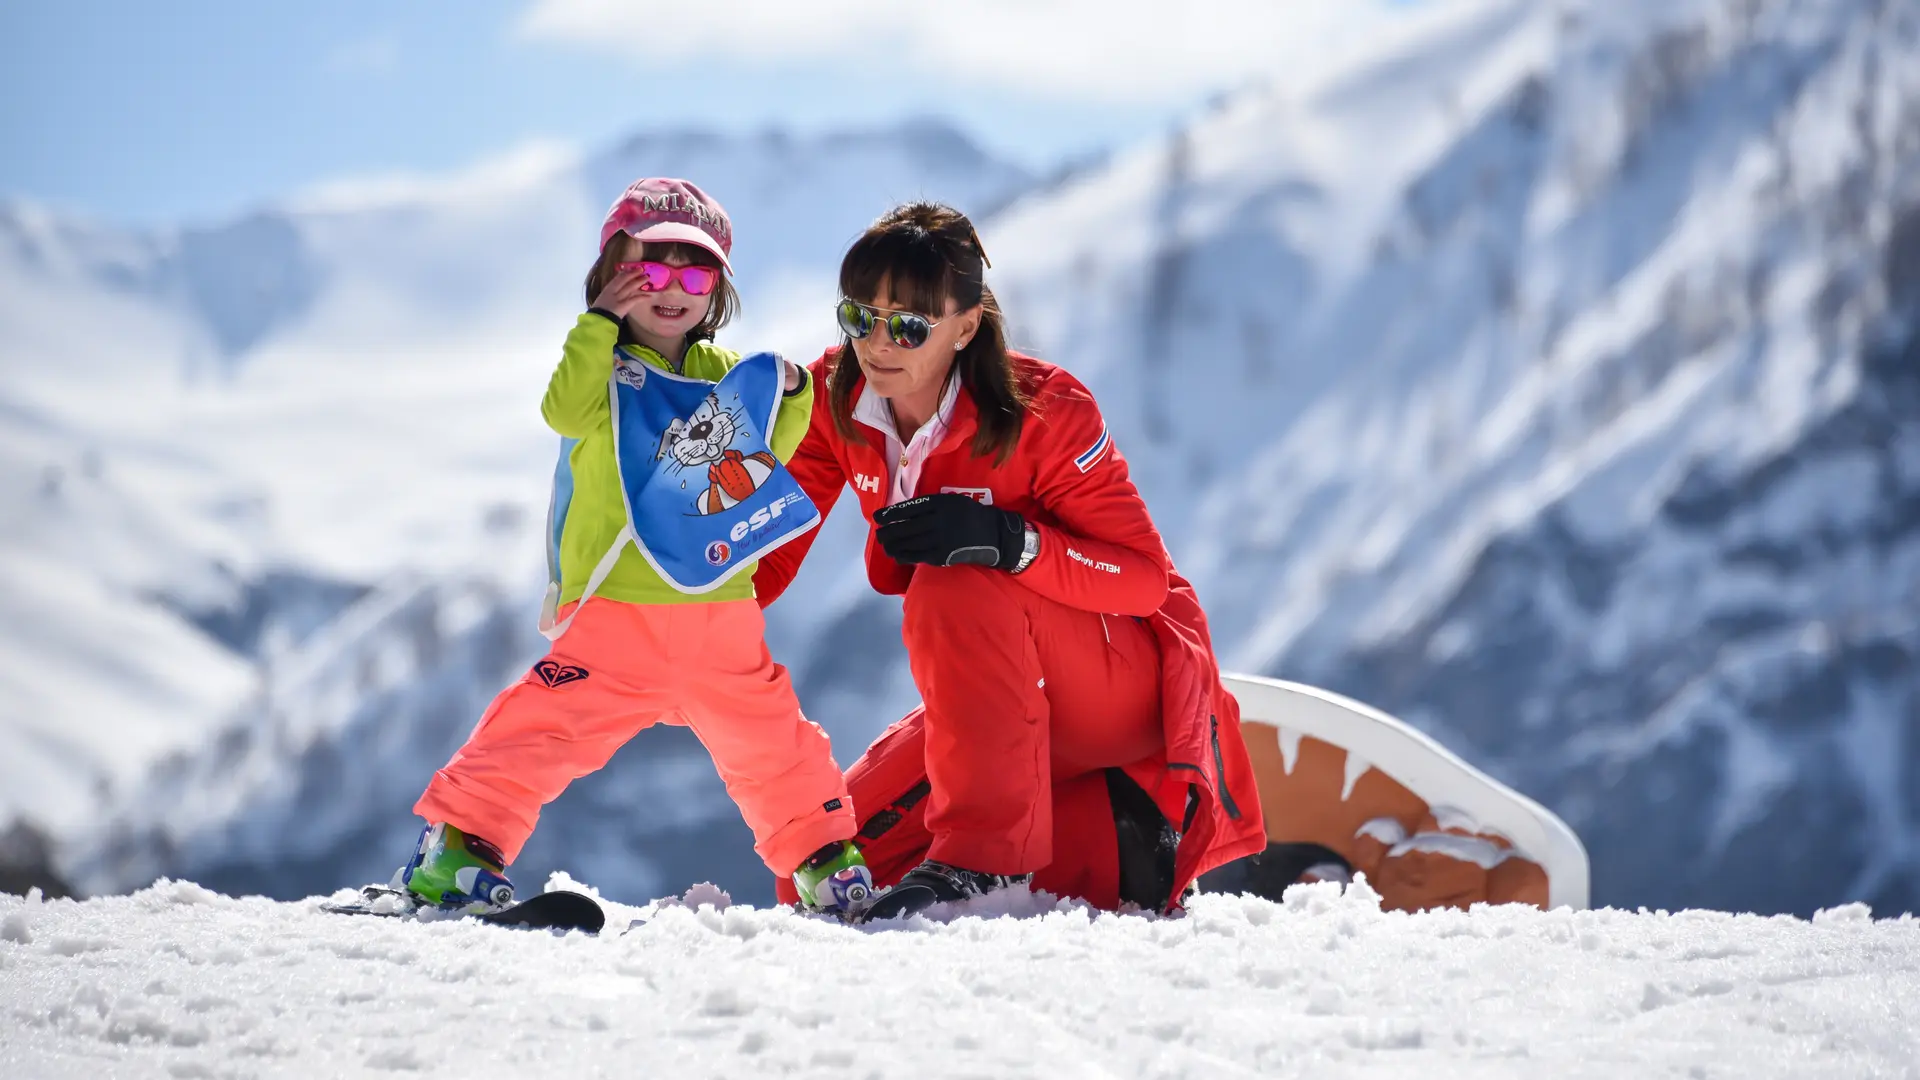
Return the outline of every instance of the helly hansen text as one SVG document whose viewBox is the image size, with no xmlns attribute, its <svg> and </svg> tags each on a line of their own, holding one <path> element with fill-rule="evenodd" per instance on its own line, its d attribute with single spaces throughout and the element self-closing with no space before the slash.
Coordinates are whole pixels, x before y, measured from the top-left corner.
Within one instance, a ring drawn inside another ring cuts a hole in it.
<svg viewBox="0 0 1920 1080">
<path fill-rule="evenodd" d="M 1090 568 L 1112 574 L 1118 574 L 1122 571 L 1119 566 L 1103 561 L 1095 561 L 1070 546 L 1065 549 L 1068 557 Z"/>
</svg>

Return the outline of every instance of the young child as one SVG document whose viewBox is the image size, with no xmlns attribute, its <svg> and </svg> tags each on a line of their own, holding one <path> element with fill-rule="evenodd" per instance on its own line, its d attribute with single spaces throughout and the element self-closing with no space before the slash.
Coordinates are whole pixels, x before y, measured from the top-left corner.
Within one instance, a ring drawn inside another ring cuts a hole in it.
<svg viewBox="0 0 1920 1080">
<path fill-rule="evenodd" d="M 534 829 L 540 810 L 573 780 L 601 768 L 620 746 L 654 723 L 687 724 L 701 739 L 754 835 L 756 852 L 776 875 L 789 875 L 810 909 L 857 907 L 873 884 L 853 838 L 857 821 L 825 733 L 803 715 L 784 669 L 769 657 L 748 554 L 763 553 L 806 528 L 761 541 L 762 515 L 730 524 L 718 516 L 772 480 L 791 482 L 767 457 L 787 461 L 807 431 L 814 389 L 804 369 L 764 353 L 743 360 L 709 341 L 739 303 L 730 281 L 731 224 L 721 205 L 686 180 L 652 177 L 633 183 L 614 205 L 601 228 L 601 252 L 585 281 L 589 308 L 572 328 L 542 404 L 543 418 L 567 441 L 556 485 L 557 586 L 541 627 L 555 641 L 548 655 L 493 701 L 463 747 L 437 772 L 413 810 L 429 822 L 398 883 L 425 903 L 469 910 L 490 910 L 513 898 L 505 871 Z M 756 370 L 766 373 L 758 388 L 773 423 L 754 453 L 725 448 L 751 411 L 739 389 Z M 649 517 L 634 496 L 633 473 L 657 468 L 670 508 Z M 707 395 L 693 414 L 665 414 L 660 393 L 687 393 Z M 771 500 L 772 517 L 788 506 L 788 522 L 816 511 L 798 494 Z M 711 540 L 686 532 L 705 520 L 723 531 Z M 710 569 L 713 580 L 688 582 L 685 566 Z"/>
</svg>

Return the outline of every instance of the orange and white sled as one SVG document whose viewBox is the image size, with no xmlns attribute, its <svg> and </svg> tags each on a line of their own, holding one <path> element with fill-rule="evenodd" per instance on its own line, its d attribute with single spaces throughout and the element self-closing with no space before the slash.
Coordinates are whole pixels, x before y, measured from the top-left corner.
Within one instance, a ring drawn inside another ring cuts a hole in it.
<svg viewBox="0 0 1920 1080">
<path fill-rule="evenodd" d="M 1314 687 L 1272 679 L 1228 674 L 1222 678 L 1241 706 L 1244 737 L 1256 772 L 1270 841 L 1268 852 L 1224 869 L 1203 887 L 1276 894 L 1294 881 L 1363 871 L 1387 909 L 1408 911 L 1489 902 L 1584 909 L 1589 902 L 1589 863 L 1583 844 L 1565 822 L 1539 804 L 1474 768 L 1431 738 L 1395 718 L 1363 704 Z"/>
</svg>

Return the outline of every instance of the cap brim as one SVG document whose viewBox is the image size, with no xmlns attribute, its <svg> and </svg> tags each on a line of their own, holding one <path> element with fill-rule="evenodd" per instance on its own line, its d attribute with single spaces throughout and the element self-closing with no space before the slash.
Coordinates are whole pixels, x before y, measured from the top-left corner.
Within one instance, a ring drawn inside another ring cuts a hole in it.
<svg viewBox="0 0 1920 1080">
<path fill-rule="evenodd" d="M 719 259 L 724 270 L 731 275 L 731 266 L 727 254 L 708 233 L 694 225 L 676 222 L 659 222 L 636 231 L 630 228 L 623 231 L 644 242 L 679 242 L 691 244 L 709 251 Z"/>
</svg>

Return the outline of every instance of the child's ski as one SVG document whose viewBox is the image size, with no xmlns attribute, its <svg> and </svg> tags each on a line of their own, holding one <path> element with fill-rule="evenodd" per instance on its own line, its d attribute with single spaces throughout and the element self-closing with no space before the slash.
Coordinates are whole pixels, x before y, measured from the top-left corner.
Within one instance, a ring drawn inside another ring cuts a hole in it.
<svg viewBox="0 0 1920 1080">
<path fill-rule="evenodd" d="M 540 929 L 577 930 L 592 934 L 598 934 L 605 924 L 605 913 L 595 900 L 579 892 L 557 891 L 540 894 L 491 912 L 465 914 L 461 916 L 492 925 Z M 402 891 L 387 886 L 371 885 L 362 889 L 360 898 L 349 902 L 323 904 L 322 909 L 331 913 L 387 917 L 411 917 L 422 911 L 422 905 Z"/>
</svg>

